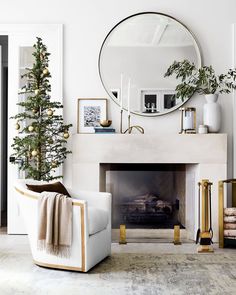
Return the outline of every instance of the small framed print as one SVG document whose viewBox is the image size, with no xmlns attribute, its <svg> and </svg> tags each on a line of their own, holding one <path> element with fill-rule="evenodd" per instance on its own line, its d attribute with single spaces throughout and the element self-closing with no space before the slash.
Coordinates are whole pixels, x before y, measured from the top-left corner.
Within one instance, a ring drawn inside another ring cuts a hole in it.
<svg viewBox="0 0 236 295">
<path fill-rule="evenodd" d="M 141 94 L 141 109 L 143 113 L 161 113 L 166 111 L 176 106 L 178 102 L 176 101 L 175 92 L 177 92 L 173 89 L 142 89 L 140 90 Z"/>
<path fill-rule="evenodd" d="M 82 99 L 78 99 L 78 109 L 77 128 L 77 132 L 80 133 L 94 133 L 94 127 L 99 127 L 100 125 L 100 120 L 106 120 L 107 118 L 107 99 L 99 98 L 80 98 Z"/>
</svg>

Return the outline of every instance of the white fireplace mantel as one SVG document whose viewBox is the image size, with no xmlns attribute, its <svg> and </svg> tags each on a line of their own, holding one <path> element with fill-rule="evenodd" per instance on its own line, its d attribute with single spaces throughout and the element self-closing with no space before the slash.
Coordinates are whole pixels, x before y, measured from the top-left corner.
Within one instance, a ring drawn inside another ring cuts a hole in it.
<svg viewBox="0 0 236 295">
<path fill-rule="evenodd" d="M 188 202 L 187 207 L 197 208 L 197 182 L 203 179 L 208 179 L 213 182 L 212 195 L 212 209 L 213 227 L 216 239 L 217 241 L 218 233 L 218 199 L 217 190 L 218 180 L 227 179 L 227 134 L 195 134 L 189 135 L 169 134 L 165 135 L 137 134 L 77 134 L 73 136 L 73 187 L 77 186 L 82 190 L 92 190 L 99 191 L 101 186 L 101 164 L 126 163 L 173 163 L 189 164 L 190 178 L 194 178 L 194 187 L 189 188 L 193 196 Z M 197 213 L 195 209 L 195 215 L 192 219 L 188 221 L 190 227 L 195 229 L 192 232 L 197 230 Z"/>
<path fill-rule="evenodd" d="M 159 136 L 153 135 L 129 134 L 131 135 L 117 134 L 78 134 L 73 136 L 73 163 L 80 163 L 151 163 L 202 163 L 214 164 L 216 163 L 227 164 L 227 134 L 195 134 L 187 135 L 171 134 Z"/>
</svg>

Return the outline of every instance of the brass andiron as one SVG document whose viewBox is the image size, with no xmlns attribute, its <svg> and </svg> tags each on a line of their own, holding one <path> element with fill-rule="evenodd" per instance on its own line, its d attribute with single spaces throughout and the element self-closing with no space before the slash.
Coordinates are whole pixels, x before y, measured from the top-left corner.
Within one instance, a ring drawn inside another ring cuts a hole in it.
<svg viewBox="0 0 236 295">
<path fill-rule="evenodd" d="M 211 212 L 211 189 L 212 183 L 208 181 L 210 180 L 205 179 L 198 183 L 199 194 L 198 197 L 199 212 L 198 217 L 199 228 L 197 232 L 196 240 L 196 244 L 200 244 L 201 245 L 197 248 L 199 253 L 206 252 L 214 252 L 212 245 L 213 243 L 212 239 L 213 237 L 212 221 Z"/>
<path fill-rule="evenodd" d="M 179 225 L 175 225 L 174 228 L 174 239 L 173 241 L 174 245 L 180 245 L 182 244 L 180 240 L 180 227 Z"/>
<path fill-rule="evenodd" d="M 126 226 L 123 224 L 121 224 L 120 227 L 120 235 L 119 244 L 127 244 L 126 237 Z"/>
<path fill-rule="evenodd" d="M 129 133 L 127 134 L 131 134 L 134 129 L 138 130 L 140 133 L 144 134 L 144 128 L 138 125 L 131 126 L 131 117 L 132 116 L 128 115 L 128 127 L 125 131 L 124 134 Z"/>
</svg>

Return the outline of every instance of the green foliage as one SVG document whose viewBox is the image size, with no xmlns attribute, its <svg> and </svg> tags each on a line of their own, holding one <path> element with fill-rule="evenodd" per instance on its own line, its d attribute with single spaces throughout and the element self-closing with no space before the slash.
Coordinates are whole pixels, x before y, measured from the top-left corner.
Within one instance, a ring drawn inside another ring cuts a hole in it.
<svg viewBox="0 0 236 295">
<path fill-rule="evenodd" d="M 12 118 L 17 120 L 20 127 L 19 135 L 14 138 L 12 146 L 15 153 L 10 156 L 17 158 L 14 163 L 18 164 L 20 169 L 26 171 L 26 178 L 32 178 L 36 180 L 43 180 L 47 181 L 63 177 L 61 176 L 53 176 L 52 172 L 62 164 L 69 153 L 71 153 L 65 146 L 71 124 L 65 125 L 63 122 L 63 118 L 59 111 L 64 106 L 59 102 L 50 101 L 50 97 L 51 86 L 49 80 L 51 76 L 48 69 L 50 53 L 47 52 L 47 48 L 42 42 L 42 38 L 37 38 L 37 42 L 34 46 L 34 63 L 32 68 L 27 68 L 25 74 L 21 77 L 26 79 L 26 83 L 20 90 L 19 95 L 26 97 L 26 99 L 18 103 L 22 111 Z"/>
<path fill-rule="evenodd" d="M 164 76 L 168 77 L 175 74 L 176 79 L 180 79 L 181 83 L 177 85 L 176 90 L 176 97 L 183 100 L 188 97 L 190 97 L 195 93 L 203 94 L 228 93 L 232 92 L 232 90 L 236 88 L 236 82 L 235 84 L 236 76 L 236 69 L 229 69 L 226 74 L 216 75 L 214 69 L 210 66 L 205 66 L 198 68 L 192 63 L 187 60 L 183 60 L 185 61 L 179 62 L 175 61 L 168 69 Z"/>
</svg>

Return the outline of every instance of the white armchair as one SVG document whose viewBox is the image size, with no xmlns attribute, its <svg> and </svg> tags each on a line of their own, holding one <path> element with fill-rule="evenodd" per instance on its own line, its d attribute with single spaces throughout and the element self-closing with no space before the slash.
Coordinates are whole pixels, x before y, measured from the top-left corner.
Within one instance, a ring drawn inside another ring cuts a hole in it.
<svg viewBox="0 0 236 295">
<path fill-rule="evenodd" d="M 85 192 L 69 189 L 68 190 L 73 199 L 73 214 L 72 237 L 71 256 L 68 258 L 63 258 L 48 254 L 37 249 L 37 230 L 38 218 L 37 201 L 39 194 L 27 189 L 26 183 L 39 184 L 39 182 L 28 180 L 18 180 L 15 186 L 21 211 L 25 224 L 29 239 L 33 259 L 35 264 L 46 267 L 79 271 L 86 272 L 106 257 L 111 254 L 111 193 Z"/>
</svg>

